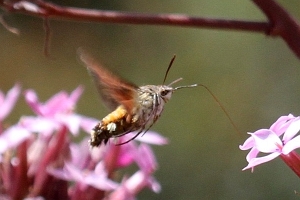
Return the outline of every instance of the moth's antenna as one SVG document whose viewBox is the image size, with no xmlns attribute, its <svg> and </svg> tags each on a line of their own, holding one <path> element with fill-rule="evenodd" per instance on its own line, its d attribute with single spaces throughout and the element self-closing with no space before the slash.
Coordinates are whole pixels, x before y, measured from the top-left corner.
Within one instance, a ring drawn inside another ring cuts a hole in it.
<svg viewBox="0 0 300 200">
<path fill-rule="evenodd" d="M 179 78 L 175 80 L 169 84 L 167 85 L 170 86 L 182 80 L 183 80 L 183 78 Z"/>
<path fill-rule="evenodd" d="M 165 82 L 169 71 L 176 57 L 176 55 L 174 55 L 170 62 L 166 72 L 165 75 L 163 82 L 163 86 Z"/>
</svg>

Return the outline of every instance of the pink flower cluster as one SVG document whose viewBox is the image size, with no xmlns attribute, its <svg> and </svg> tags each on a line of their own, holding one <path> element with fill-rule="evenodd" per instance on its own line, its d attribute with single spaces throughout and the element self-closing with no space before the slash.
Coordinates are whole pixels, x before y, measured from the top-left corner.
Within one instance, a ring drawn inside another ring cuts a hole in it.
<svg viewBox="0 0 300 200">
<path fill-rule="evenodd" d="M 140 191 L 147 187 L 156 193 L 160 191 L 160 185 L 153 176 L 157 168 L 157 162 L 149 144 L 162 145 L 167 144 L 167 139 L 154 132 L 149 131 L 142 137 L 138 137 L 139 143 L 135 141 L 119 146 L 114 145 L 111 141 L 108 145 L 91 149 L 88 144 L 89 136 L 79 137 L 80 130 L 89 133 L 98 120 L 75 113 L 76 104 L 83 91 L 82 87 L 76 88 L 70 95 L 63 91 L 58 93 L 44 103 L 40 102 L 34 90 L 25 90 L 24 95 L 27 103 L 35 114 L 34 116 L 22 116 L 17 124 L 5 128 L 4 121 L 13 108 L 21 92 L 21 87 L 17 84 L 5 95 L 0 90 L 0 199 L 67 199 L 77 200 L 100 199 L 130 199 L 134 199 Z M 117 183 L 116 178 L 117 171 L 135 163 L 139 168 L 132 176 L 125 175 L 120 177 Z M 127 141 L 135 133 L 131 133 L 119 138 L 118 142 Z M 82 142 L 74 143 L 74 139 L 78 141 L 81 137 Z"/>
<path fill-rule="evenodd" d="M 249 164 L 242 170 L 252 169 L 256 166 L 265 163 L 274 159 L 279 156 L 300 178 L 300 159 L 299 155 L 294 150 L 300 147 L 300 135 L 298 134 L 300 129 L 300 117 L 296 117 L 290 114 L 286 116 L 282 116 L 268 129 L 262 129 L 258 130 L 253 133 L 249 133 L 250 137 L 245 141 L 243 145 L 239 145 L 241 150 L 250 150 L 246 158 Z"/>
</svg>

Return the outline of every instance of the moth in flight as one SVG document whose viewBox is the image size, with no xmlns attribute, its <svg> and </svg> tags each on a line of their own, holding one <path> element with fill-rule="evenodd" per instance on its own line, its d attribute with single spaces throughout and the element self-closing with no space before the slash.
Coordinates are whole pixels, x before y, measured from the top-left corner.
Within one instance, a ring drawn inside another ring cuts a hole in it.
<svg viewBox="0 0 300 200">
<path fill-rule="evenodd" d="M 94 60 L 93 58 L 83 51 L 79 51 L 80 59 L 81 59 L 93 77 L 97 88 L 105 105 L 113 111 L 105 117 L 95 126 L 91 132 L 91 138 L 89 142 L 92 147 L 97 147 L 103 143 L 106 144 L 111 137 L 119 137 L 133 131 L 137 131 L 135 136 L 129 140 L 118 145 L 124 144 L 136 138 L 138 135 L 146 133 L 159 118 L 164 108 L 165 103 L 169 101 L 174 91 L 183 88 L 197 87 L 197 84 L 176 87 L 172 87 L 173 84 L 183 79 L 181 77 L 168 85 L 164 85 L 168 73 L 175 59 L 174 55 L 165 74 L 164 80 L 162 85 L 153 85 L 137 86 L 134 84 L 124 80 L 112 73 Z"/>
</svg>

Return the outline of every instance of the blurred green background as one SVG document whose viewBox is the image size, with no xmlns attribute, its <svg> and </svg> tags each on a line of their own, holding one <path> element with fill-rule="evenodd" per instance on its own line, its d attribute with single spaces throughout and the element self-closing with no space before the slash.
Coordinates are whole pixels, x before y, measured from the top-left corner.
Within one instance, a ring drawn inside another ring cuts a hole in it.
<svg viewBox="0 0 300 200">
<path fill-rule="evenodd" d="M 241 171 L 247 164 L 245 157 L 247 153 L 239 150 L 238 145 L 243 143 L 247 136 L 246 132 L 269 127 L 279 116 L 291 113 L 299 115 L 300 107 L 299 103 L 300 61 L 280 38 L 271 38 L 259 33 L 160 26 L 90 23 L 50 20 L 52 34 L 49 58 L 43 55 L 44 35 L 42 20 L 38 18 L 16 14 L 8 14 L 3 17 L 9 25 L 17 28 L 22 32 L 18 37 L 1 27 L 0 36 L 1 49 L 0 54 L 0 89 L 6 91 L 18 81 L 22 84 L 23 89 L 32 88 L 36 90 L 43 101 L 61 90 L 71 91 L 80 84 L 85 86 L 85 91 L 77 106 L 78 113 L 102 119 L 108 112 L 99 99 L 90 77 L 76 55 L 77 48 L 82 47 L 88 50 L 108 67 L 126 79 L 139 85 L 150 84 L 161 84 L 170 59 L 176 54 L 177 58 L 167 80 L 168 83 L 180 77 L 185 78 L 180 84 L 202 83 L 209 87 L 220 100 L 243 134 L 237 134 L 223 112 L 204 88 L 187 89 L 176 92 L 171 100 L 166 106 L 162 117 L 152 128 L 171 140 L 169 146 L 153 147 L 160 167 L 155 176 L 162 186 L 161 194 L 156 194 L 146 189 L 139 195 L 139 199 L 295 199 L 299 199 L 299 195 L 294 195 L 294 190 L 300 192 L 299 179 L 279 158 L 273 161 L 257 167 L 253 174 L 249 171 Z M 254 20 L 265 20 L 264 16 L 251 1 L 229 0 L 220 1 L 214 0 L 173 1 L 167 0 L 95 1 L 66 1 L 56 1 L 62 5 L 92 8 L 158 13 L 181 13 L 206 17 Z M 12 115 L 6 121 L 14 124 L 21 115 L 33 114 L 25 105 L 24 100 L 20 100 Z M 281 0 L 282 5 L 296 18 L 300 20 L 300 2 L 296 0 L 285 1 Z"/>
</svg>

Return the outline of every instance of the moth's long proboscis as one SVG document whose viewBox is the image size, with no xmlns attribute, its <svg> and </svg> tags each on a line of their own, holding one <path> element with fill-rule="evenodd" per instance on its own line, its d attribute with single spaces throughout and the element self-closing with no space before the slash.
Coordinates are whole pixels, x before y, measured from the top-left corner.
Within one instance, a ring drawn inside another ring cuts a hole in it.
<svg viewBox="0 0 300 200">
<path fill-rule="evenodd" d="M 200 86 L 206 89 L 214 99 L 220 107 L 227 117 L 237 133 L 240 135 L 242 135 L 240 131 L 232 119 L 228 113 L 225 108 L 218 99 L 212 92 L 208 87 L 202 84 L 198 84 L 198 86 Z"/>
</svg>

